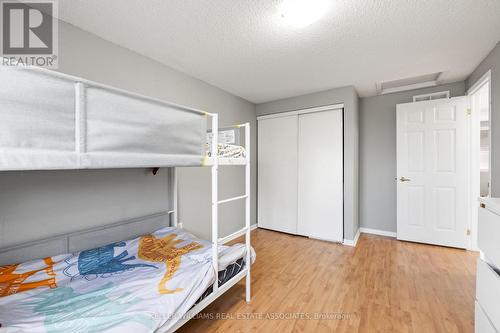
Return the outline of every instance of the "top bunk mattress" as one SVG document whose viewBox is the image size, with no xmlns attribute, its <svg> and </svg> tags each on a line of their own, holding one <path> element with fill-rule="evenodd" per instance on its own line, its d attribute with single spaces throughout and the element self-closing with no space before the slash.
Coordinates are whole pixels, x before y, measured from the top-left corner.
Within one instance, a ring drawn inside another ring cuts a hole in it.
<svg viewBox="0 0 500 333">
<path fill-rule="evenodd" d="M 5 329 L 9 332 L 152 332 L 161 326 L 168 328 L 175 324 L 202 296 L 215 280 L 211 259 L 211 243 L 197 238 L 181 229 L 168 227 L 141 237 L 71 254 L 63 254 L 13 265 L 0 266 L 0 330 Z M 219 250 L 219 269 L 222 271 L 246 255 L 245 245 L 236 244 L 232 246 L 221 246 Z M 252 250 L 252 262 L 256 256 Z"/>
<path fill-rule="evenodd" d="M 205 153 L 204 148 L 207 125 L 207 113 L 102 85 L 97 83 L 43 69 L 0 66 L 0 170 L 98 169 L 111 168 L 190 166 L 201 166 Z"/>
</svg>

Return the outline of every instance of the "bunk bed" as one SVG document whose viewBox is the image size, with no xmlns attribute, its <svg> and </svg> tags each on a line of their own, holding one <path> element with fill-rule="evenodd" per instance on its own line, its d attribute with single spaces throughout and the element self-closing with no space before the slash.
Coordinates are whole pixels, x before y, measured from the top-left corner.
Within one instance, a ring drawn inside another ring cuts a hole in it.
<svg viewBox="0 0 500 333">
<path fill-rule="evenodd" d="M 0 171 L 131 168 L 169 168 L 173 201 L 164 212 L 94 228 L 0 248 L 0 327 L 14 330 L 53 331 L 121 331 L 125 329 L 137 331 L 173 332 L 245 277 L 246 301 L 250 302 L 250 270 L 255 254 L 250 245 L 250 127 L 248 123 L 219 130 L 218 115 L 166 102 L 75 77 L 39 68 L 21 67 L 0 67 Z M 177 192 L 178 180 L 176 167 L 205 166 L 211 168 L 211 219 L 212 241 L 208 242 L 197 238 L 185 230 L 178 218 Z M 218 196 L 218 165 L 240 165 L 245 167 L 245 194 L 221 200 Z M 231 235 L 219 238 L 218 223 L 218 206 L 239 200 L 245 200 L 245 226 Z M 246 243 L 226 246 L 227 242 L 244 235 Z M 219 141 L 219 134 L 226 135 L 229 130 L 237 140 Z M 239 143 L 240 131 L 244 130 L 244 146 Z"/>
</svg>

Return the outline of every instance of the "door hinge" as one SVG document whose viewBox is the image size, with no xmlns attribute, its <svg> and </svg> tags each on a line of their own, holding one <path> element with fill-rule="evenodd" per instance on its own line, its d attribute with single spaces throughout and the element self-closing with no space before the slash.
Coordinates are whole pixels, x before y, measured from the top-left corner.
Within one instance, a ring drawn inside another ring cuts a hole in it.
<svg viewBox="0 0 500 333">
<path fill-rule="evenodd" d="M 469 236 L 471 235 L 471 233 L 470 229 L 467 229 L 466 231 L 466 235 Z"/>
<path fill-rule="evenodd" d="M 466 110 L 466 115 L 470 116 L 471 114 L 471 110 L 472 109 L 468 108 Z"/>
</svg>

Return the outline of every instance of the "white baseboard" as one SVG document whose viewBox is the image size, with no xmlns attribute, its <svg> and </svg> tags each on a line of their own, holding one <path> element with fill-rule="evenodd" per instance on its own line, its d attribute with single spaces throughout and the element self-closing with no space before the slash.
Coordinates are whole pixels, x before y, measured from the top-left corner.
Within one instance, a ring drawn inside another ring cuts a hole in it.
<svg viewBox="0 0 500 333">
<path fill-rule="evenodd" d="M 343 244 L 349 246 L 355 247 L 358 241 L 360 234 L 360 230 L 359 228 L 354 238 L 354 240 L 344 239 L 344 240 Z"/>
<path fill-rule="evenodd" d="M 361 229 L 360 227 L 360 232 L 363 233 L 378 235 L 383 236 L 391 237 L 395 238 L 397 237 L 397 233 L 395 232 L 386 231 L 382 230 L 367 228 L 362 227 Z"/>
</svg>

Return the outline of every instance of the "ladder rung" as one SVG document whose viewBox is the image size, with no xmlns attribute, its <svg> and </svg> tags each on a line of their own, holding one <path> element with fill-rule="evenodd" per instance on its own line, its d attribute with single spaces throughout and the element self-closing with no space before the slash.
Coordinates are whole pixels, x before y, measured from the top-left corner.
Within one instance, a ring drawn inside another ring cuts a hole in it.
<svg viewBox="0 0 500 333">
<path fill-rule="evenodd" d="M 249 196 L 247 195 L 241 195 L 243 196 L 239 196 L 226 199 L 218 201 L 218 205 L 219 204 L 225 203 L 238 200 L 243 199 L 245 199 Z"/>
<path fill-rule="evenodd" d="M 227 241 L 231 239 L 235 238 L 242 235 L 246 233 L 246 231 L 250 228 L 245 227 L 244 228 L 233 233 L 225 237 L 221 238 L 218 239 L 218 243 L 223 244 Z"/>
</svg>

